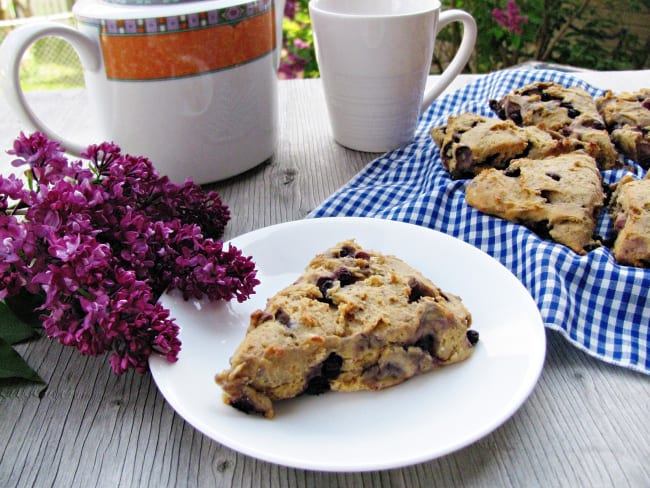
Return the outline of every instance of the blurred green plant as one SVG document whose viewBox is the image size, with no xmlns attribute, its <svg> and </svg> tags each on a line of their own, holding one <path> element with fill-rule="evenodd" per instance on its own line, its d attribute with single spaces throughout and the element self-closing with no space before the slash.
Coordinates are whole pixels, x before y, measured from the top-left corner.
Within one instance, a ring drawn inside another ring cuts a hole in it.
<svg viewBox="0 0 650 488">
<path fill-rule="evenodd" d="M 42 90 L 76 88 L 84 86 L 83 70 L 77 54 L 68 42 L 56 37 L 46 37 L 36 41 L 28 51 L 21 63 L 20 72 L 20 79 L 23 90 Z"/>
<path fill-rule="evenodd" d="M 283 21 L 283 32 L 284 36 L 279 73 L 281 78 L 312 78 L 320 76 L 315 56 L 313 36 L 308 8 L 308 0 L 287 0 L 285 6 L 285 13 Z"/>
<path fill-rule="evenodd" d="M 471 13 L 477 21 L 479 34 L 474 55 L 468 66 L 467 71 L 482 73 L 504 68 L 532 60 L 598 70 L 643 69 L 649 67 L 650 33 L 646 28 L 643 38 L 632 32 L 621 21 L 621 17 L 606 17 L 603 12 L 610 11 L 624 13 L 637 12 L 646 15 L 650 14 L 650 0 L 522 0 L 443 0 L 443 8 L 461 8 Z M 440 33 L 434 58 L 434 71 L 441 71 L 448 63 L 460 42 L 461 34 L 459 25 L 453 24 Z"/>
<path fill-rule="evenodd" d="M 624 25 L 620 16 L 606 17 L 603 12 L 611 11 L 633 16 L 637 13 L 650 16 L 650 0 L 442 0 L 443 9 L 460 8 L 470 12 L 476 19 L 479 33 L 474 54 L 466 68 L 467 72 L 484 73 L 531 61 L 537 61 L 597 70 L 646 69 L 650 67 L 650 28 L 639 36 Z M 281 65 L 281 77 L 288 78 L 319 76 L 314 50 L 307 0 L 288 0 L 286 4 L 284 26 L 284 42 Z M 461 26 L 457 22 L 442 30 L 438 38 L 431 73 L 441 72 L 451 59 L 462 37 Z"/>
</svg>

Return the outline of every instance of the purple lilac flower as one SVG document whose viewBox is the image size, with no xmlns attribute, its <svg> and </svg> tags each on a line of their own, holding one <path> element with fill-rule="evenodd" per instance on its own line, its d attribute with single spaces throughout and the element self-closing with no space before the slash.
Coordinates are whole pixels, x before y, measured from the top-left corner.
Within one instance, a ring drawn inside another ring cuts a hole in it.
<svg viewBox="0 0 650 488">
<path fill-rule="evenodd" d="M 284 16 L 291 20 L 295 19 L 296 12 L 297 12 L 300 6 L 299 4 L 299 0 L 286 0 L 284 10 Z"/>
<path fill-rule="evenodd" d="M 23 251 L 28 241 L 28 237 L 26 229 L 20 225 L 16 218 L 12 216 L 0 215 L 0 299 L 16 295 L 24 288 L 27 287 L 31 280 L 31 273 L 27 262 L 25 261 Z"/>
<path fill-rule="evenodd" d="M 49 141 L 44 134 L 37 132 L 29 136 L 25 136 L 21 131 L 20 137 L 15 140 L 13 150 L 6 151 L 9 154 L 19 157 L 11 162 L 13 166 L 17 166 L 26 165 L 30 168 L 32 177 L 41 183 L 46 184 L 68 177 L 74 177 L 76 172 L 80 167 L 77 165 L 69 165 L 67 160 L 64 156 L 63 149 L 59 143 L 55 141 Z"/>
<path fill-rule="evenodd" d="M 199 228 L 195 226 L 184 226 L 175 233 L 173 241 L 176 253 L 171 279 L 170 288 L 181 290 L 185 299 L 207 296 L 215 300 L 219 299 L 228 300 L 236 298 L 239 303 L 246 300 L 253 289 L 259 282 L 252 273 L 254 269 L 254 264 L 249 258 L 242 256 L 241 252 L 230 244 L 227 250 L 223 248 L 223 242 L 206 239 L 202 241 L 197 239 Z"/>
<path fill-rule="evenodd" d="M 514 0 L 508 0 L 506 4 L 506 11 L 494 8 L 491 15 L 497 23 L 511 32 L 518 35 L 523 34 L 523 24 L 528 23 L 528 17 L 520 15 L 520 11 L 519 8 Z"/>
<path fill-rule="evenodd" d="M 17 156 L 14 165 L 28 165 L 29 187 L 13 175 L 0 178 L 0 300 L 26 291 L 44 297 L 40 309 L 43 328 L 49 337 L 79 350 L 81 354 L 94 356 L 109 354 L 109 361 L 116 375 L 131 369 L 141 373 L 147 371 L 149 355 L 155 352 L 174 362 L 181 346 L 176 325 L 157 300 L 166 289 L 179 289 L 185 298 L 245 301 L 253 292 L 258 282 L 254 262 L 231 245 L 226 249 L 220 239 L 231 214 L 216 192 L 206 192 L 189 180 L 180 186 L 158 175 L 148 158 L 123 155 L 119 147 L 111 143 L 89 146 L 82 156 L 88 160 L 88 166 L 66 160 L 60 145 L 37 133 L 27 136 L 21 133 L 9 154 Z"/>
<path fill-rule="evenodd" d="M 306 60 L 302 58 L 296 54 L 291 52 L 287 52 L 286 56 L 281 64 L 279 69 L 280 77 L 283 79 L 293 79 L 302 77 L 306 64 Z"/>
</svg>

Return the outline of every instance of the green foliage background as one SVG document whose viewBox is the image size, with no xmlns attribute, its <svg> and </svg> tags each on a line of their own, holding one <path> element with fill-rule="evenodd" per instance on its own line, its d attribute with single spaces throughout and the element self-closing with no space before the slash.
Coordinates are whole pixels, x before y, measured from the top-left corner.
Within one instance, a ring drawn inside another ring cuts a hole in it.
<svg viewBox="0 0 650 488">
<path fill-rule="evenodd" d="M 523 34 L 517 35 L 500 26 L 492 17 L 493 9 L 505 9 L 506 0 L 442 0 L 443 9 L 460 8 L 472 13 L 477 22 L 479 34 L 474 56 L 467 71 L 482 73 L 504 68 L 532 60 L 598 70 L 643 69 L 650 67 L 650 29 L 646 29 L 643 38 L 629 29 L 622 20 L 627 16 L 632 18 L 637 14 L 650 15 L 650 0 L 520 0 L 516 2 L 522 15 L 526 16 L 528 21 L 523 25 Z M 440 33 L 434 61 L 434 71 L 446 65 L 459 42 L 461 34 L 458 25 L 451 25 Z M 607 18 L 604 12 L 619 12 L 620 16 Z"/>
<path fill-rule="evenodd" d="M 479 34 L 474 54 L 465 72 L 484 73 L 532 61 L 537 61 L 598 70 L 650 69 L 650 28 L 631 30 L 624 20 L 650 19 L 650 0 L 515 0 L 520 13 L 527 18 L 520 36 L 499 25 L 492 16 L 493 9 L 505 10 L 507 0 L 442 0 L 443 9 L 460 8 L 470 12 L 477 21 Z M 83 77 L 78 59 L 70 46 L 59 39 L 47 38 L 38 41 L 23 62 L 21 79 L 25 89 L 54 89 L 83 86 Z M 283 25 L 284 38 L 280 76 L 284 78 L 304 77 L 309 78 L 319 77 L 307 0 L 286 0 L 293 14 L 284 18 Z M 439 33 L 431 73 L 441 72 L 448 63 L 455 52 L 462 34 L 460 24 L 452 24 Z M 608 11 L 617 14 L 608 16 Z"/>
</svg>

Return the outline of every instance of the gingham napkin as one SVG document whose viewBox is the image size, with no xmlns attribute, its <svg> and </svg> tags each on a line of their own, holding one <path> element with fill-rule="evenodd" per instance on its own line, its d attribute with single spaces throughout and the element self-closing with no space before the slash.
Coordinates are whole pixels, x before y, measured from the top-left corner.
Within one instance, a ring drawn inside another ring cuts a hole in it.
<svg viewBox="0 0 650 488">
<path fill-rule="evenodd" d="M 554 81 L 566 86 L 580 85 L 594 96 L 602 95 L 603 90 L 591 86 L 568 73 L 548 70 L 504 70 L 483 77 L 452 94 L 441 97 L 422 115 L 414 141 L 406 147 L 390 152 L 368 164 L 364 169 L 311 213 L 310 217 L 339 216 L 368 216 L 407 222 L 435 229 L 463 240 L 481 249 L 498 260 L 520 279 L 537 303 L 546 326 L 559 331 L 574 345 L 590 354 L 607 362 L 650 374 L 650 271 L 617 265 L 607 247 L 601 247 L 581 257 L 562 245 L 543 240 L 522 226 L 483 214 L 468 206 L 464 199 L 465 180 L 452 181 L 442 165 L 438 149 L 428 133 L 431 128 L 445 123 L 449 115 L 467 111 L 494 117 L 487 100 L 501 97 L 515 88 L 536 81 Z M 599 235 L 606 237 L 610 234 L 610 219 L 603 211 L 598 230 Z M 611 184 L 625 175 L 626 169 L 603 172 L 604 181 Z M 634 163 L 632 169 L 639 178 L 645 174 L 642 168 Z"/>
</svg>

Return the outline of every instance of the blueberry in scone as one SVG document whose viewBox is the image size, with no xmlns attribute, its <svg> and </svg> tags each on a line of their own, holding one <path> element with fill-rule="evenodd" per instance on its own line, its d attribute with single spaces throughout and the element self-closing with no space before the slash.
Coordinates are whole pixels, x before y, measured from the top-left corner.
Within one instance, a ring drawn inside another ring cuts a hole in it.
<svg viewBox="0 0 650 488">
<path fill-rule="evenodd" d="M 446 124 L 432 129 L 431 136 L 439 148 L 443 166 L 449 172 L 452 179 L 471 178 L 486 168 L 504 169 L 512 159 L 520 157 L 542 158 L 568 151 L 568 141 L 556 133 L 542 130 L 534 126 L 519 127 L 510 120 L 500 120 L 466 112 L 458 115 L 450 115 Z"/>
<path fill-rule="evenodd" d="M 612 252 L 618 264 L 650 268 L 650 173 L 643 179 L 637 179 L 629 175 L 624 176 L 615 186 L 609 205 L 609 211 L 613 225 L 614 243 L 612 247 Z"/>
<path fill-rule="evenodd" d="M 271 419 L 275 414 L 273 402 L 295 397 L 302 394 L 318 394 L 328 391 L 380 390 L 400 383 L 416 375 L 470 358 L 478 338 L 478 332 L 470 328 L 473 318 L 458 296 L 443 291 L 412 267 L 396 257 L 365 249 L 353 240 L 347 240 L 315 256 L 297 280 L 267 300 L 265 309 L 253 312 L 245 337 L 230 359 L 230 368 L 216 375 L 216 381 L 222 388 L 224 402 L 246 413 L 257 413 Z"/>
<path fill-rule="evenodd" d="M 483 171 L 470 182 L 466 189 L 466 200 L 469 205 L 483 212 L 526 226 L 544 238 L 548 238 L 565 245 L 579 254 L 584 254 L 599 244 L 594 235 L 599 216 L 604 204 L 605 197 L 600 173 L 593 158 L 581 150 L 557 156 L 539 160 L 525 158 L 513 160 L 505 170 L 492 169 Z"/>
<path fill-rule="evenodd" d="M 596 99 L 597 108 L 603 119 L 615 145 L 624 156 L 639 163 L 644 169 L 650 169 L 650 88 L 645 88 L 637 91 L 615 94 L 611 91 L 607 91 L 605 95 Z"/>
<path fill-rule="evenodd" d="M 595 99 L 585 90 L 579 86 L 567 87 L 551 82 L 536 82 L 516 89 L 499 100 L 489 100 L 489 107 L 501 118 L 511 120 L 519 126 L 536 126 L 544 130 L 557 132 L 565 137 L 574 139 L 582 143 L 582 149 L 593 157 L 601 171 L 621 166 L 620 158 L 610 138 L 603 120 L 596 106 Z"/>
</svg>

